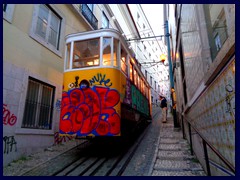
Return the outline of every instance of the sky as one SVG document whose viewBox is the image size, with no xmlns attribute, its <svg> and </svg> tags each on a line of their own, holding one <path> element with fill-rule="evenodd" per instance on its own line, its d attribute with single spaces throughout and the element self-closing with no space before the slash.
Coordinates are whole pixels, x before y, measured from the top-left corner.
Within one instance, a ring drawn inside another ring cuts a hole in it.
<svg viewBox="0 0 240 180">
<path fill-rule="evenodd" d="M 141 4 L 141 6 L 148 20 L 150 25 L 152 28 L 154 32 L 155 36 L 162 35 L 164 34 L 163 23 L 164 25 L 163 18 L 163 4 Z"/>
<path fill-rule="evenodd" d="M 148 20 L 151 27 L 153 31 L 155 36 L 164 35 L 164 28 L 163 11 L 163 4 L 140 4 L 144 12 L 146 17 Z M 166 46 L 165 48 L 163 48 L 165 51 L 165 53 L 167 53 L 166 50 L 167 52 Z M 160 45 L 163 47 L 164 47 L 164 45 Z M 162 41 L 161 42 L 162 44 Z"/>
<path fill-rule="evenodd" d="M 164 35 L 164 31 L 163 8 L 163 4 L 141 4 L 141 6 L 145 14 L 146 18 L 147 18 L 152 29 L 155 35 L 155 36 Z M 160 79 L 162 80 L 161 87 L 163 89 L 168 89 L 169 87 L 169 80 L 165 81 L 164 80 L 165 79 Z M 159 66 L 160 69 L 167 78 L 168 72 L 168 66 Z M 165 92 L 160 92 L 164 95 L 167 96 L 166 90 Z M 167 53 L 167 50 L 165 46 L 165 53 Z M 161 40 L 160 43 L 163 43 Z"/>
</svg>

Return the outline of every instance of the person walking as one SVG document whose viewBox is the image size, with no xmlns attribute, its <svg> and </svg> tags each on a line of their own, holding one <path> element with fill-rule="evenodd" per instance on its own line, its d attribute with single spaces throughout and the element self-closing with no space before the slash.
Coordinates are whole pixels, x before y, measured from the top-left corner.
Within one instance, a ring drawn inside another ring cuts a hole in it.
<svg viewBox="0 0 240 180">
<path fill-rule="evenodd" d="M 165 123 L 167 122 L 167 101 L 165 97 L 160 95 L 160 102 L 161 100 L 160 106 L 162 110 L 162 122 Z"/>
</svg>

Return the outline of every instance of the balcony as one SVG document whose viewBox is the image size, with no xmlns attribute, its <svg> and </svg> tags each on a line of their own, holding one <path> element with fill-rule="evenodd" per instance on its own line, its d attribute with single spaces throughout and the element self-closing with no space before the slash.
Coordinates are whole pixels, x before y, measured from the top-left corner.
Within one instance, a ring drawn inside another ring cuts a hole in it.
<svg viewBox="0 0 240 180">
<path fill-rule="evenodd" d="M 82 14 L 91 25 L 96 31 L 98 28 L 98 21 L 96 17 L 95 17 L 93 13 L 87 5 L 88 4 L 82 4 L 80 7 L 80 11 Z"/>
</svg>

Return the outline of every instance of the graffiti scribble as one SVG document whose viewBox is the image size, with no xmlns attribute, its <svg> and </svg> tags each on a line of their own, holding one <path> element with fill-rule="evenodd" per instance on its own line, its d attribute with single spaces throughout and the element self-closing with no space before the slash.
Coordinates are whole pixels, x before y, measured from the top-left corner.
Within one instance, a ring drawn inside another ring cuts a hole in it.
<svg viewBox="0 0 240 180">
<path fill-rule="evenodd" d="M 57 99 L 56 106 L 56 108 L 58 111 L 61 110 L 61 99 Z"/>
<path fill-rule="evenodd" d="M 112 83 L 110 83 L 110 79 L 106 79 L 105 81 L 106 75 L 105 74 L 103 75 L 99 73 L 98 74 L 94 76 L 90 81 L 89 79 L 90 84 L 93 85 L 93 84 L 96 85 L 103 85 L 107 87 L 111 87 L 112 85 Z"/>
<path fill-rule="evenodd" d="M 7 105 L 5 104 L 3 104 L 3 123 L 4 125 L 8 125 L 8 123 L 11 127 L 12 126 L 16 123 L 17 119 L 17 118 L 14 114 L 10 114 L 12 113 L 7 109 Z"/>
<path fill-rule="evenodd" d="M 72 139 L 74 137 L 68 136 L 62 136 L 64 137 L 59 136 L 59 132 L 55 132 L 54 137 L 54 144 L 59 144 L 63 142 L 66 142 Z"/>
<path fill-rule="evenodd" d="M 74 82 L 76 88 L 77 87 L 79 86 L 78 82 L 79 78 L 79 76 L 76 76 L 75 79 L 75 84 Z"/>
<path fill-rule="evenodd" d="M 15 147 L 15 153 L 17 150 L 17 145 L 16 147 L 17 142 L 15 140 L 14 136 L 8 136 L 10 137 L 6 136 L 4 138 L 3 136 L 4 146 L 4 154 L 9 154 L 7 153 L 12 152 L 13 148 L 14 145 Z"/>
<path fill-rule="evenodd" d="M 80 136 L 83 136 L 91 134 L 98 136 L 99 135 L 116 135 L 120 133 L 120 118 L 114 107 L 118 104 L 120 100 L 120 96 L 117 90 L 111 89 L 107 87 L 101 87 L 95 86 L 91 88 L 86 88 L 82 89 L 78 88 L 73 89 L 67 92 L 64 92 L 62 96 L 62 106 L 60 118 L 60 133 L 66 134 L 76 134 Z"/>
<path fill-rule="evenodd" d="M 125 96 L 123 102 L 130 105 L 132 102 L 131 89 L 131 85 L 130 80 L 127 80 L 125 88 Z"/>
<path fill-rule="evenodd" d="M 79 80 L 79 76 L 75 76 L 75 82 L 74 82 L 71 83 L 67 86 L 71 89 L 80 87 L 80 85 L 78 81 Z"/>
<path fill-rule="evenodd" d="M 233 93 L 233 89 L 232 85 L 228 84 L 225 88 L 227 93 L 226 100 L 225 99 L 227 107 L 226 112 L 231 114 L 231 115 L 235 116 L 235 107 L 232 106 L 233 103 L 231 102 L 234 100 L 235 96 L 230 95 Z"/>
</svg>

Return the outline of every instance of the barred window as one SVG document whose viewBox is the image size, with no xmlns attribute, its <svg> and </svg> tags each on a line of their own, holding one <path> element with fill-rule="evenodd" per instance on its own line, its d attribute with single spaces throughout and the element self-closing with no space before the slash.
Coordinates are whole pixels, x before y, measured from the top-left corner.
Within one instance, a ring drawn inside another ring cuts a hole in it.
<svg viewBox="0 0 240 180">
<path fill-rule="evenodd" d="M 24 115 L 23 117 L 22 128 L 42 129 L 46 129 L 51 130 L 52 126 L 53 102 L 55 87 L 30 77 L 29 80 L 27 94 L 25 105 Z"/>
</svg>

